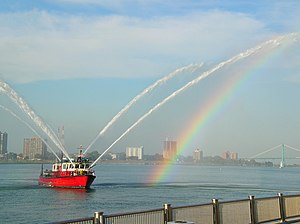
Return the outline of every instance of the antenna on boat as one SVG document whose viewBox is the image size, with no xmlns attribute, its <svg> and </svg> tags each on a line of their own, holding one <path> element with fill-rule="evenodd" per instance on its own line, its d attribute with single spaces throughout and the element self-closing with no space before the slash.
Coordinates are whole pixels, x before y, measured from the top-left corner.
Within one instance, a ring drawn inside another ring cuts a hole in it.
<svg viewBox="0 0 300 224">
<path fill-rule="evenodd" d="M 62 126 L 61 140 L 61 142 L 64 148 L 65 148 L 65 137 L 64 126 Z"/>
<path fill-rule="evenodd" d="M 41 168 L 41 172 L 40 174 L 42 177 L 43 173 L 43 163 L 42 161 Z"/>
<path fill-rule="evenodd" d="M 79 154 L 77 158 L 77 162 L 82 162 L 83 158 L 83 147 L 81 144 L 79 148 L 76 149 L 79 149 Z"/>
<path fill-rule="evenodd" d="M 61 152 L 61 165 L 63 162 L 63 156 L 64 156 L 63 152 Z"/>
</svg>

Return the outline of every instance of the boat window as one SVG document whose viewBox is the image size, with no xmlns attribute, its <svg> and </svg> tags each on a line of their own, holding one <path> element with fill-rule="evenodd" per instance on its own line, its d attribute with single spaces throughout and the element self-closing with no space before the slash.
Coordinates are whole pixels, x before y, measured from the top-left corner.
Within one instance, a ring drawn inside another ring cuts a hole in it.
<svg viewBox="0 0 300 224">
<path fill-rule="evenodd" d="M 90 167 L 89 166 L 89 164 L 86 164 L 86 168 Z"/>
<path fill-rule="evenodd" d="M 63 169 L 66 169 L 66 164 L 63 164 Z"/>
<path fill-rule="evenodd" d="M 83 169 L 84 169 L 84 164 L 80 164 L 80 168 Z"/>
<path fill-rule="evenodd" d="M 70 167 L 68 168 L 73 169 L 74 168 L 73 164 L 70 164 Z"/>
<path fill-rule="evenodd" d="M 78 169 L 79 168 L 79 164 L 77 164 L 79 163 L 75 164 L 75 168 Z"/>
</svg>

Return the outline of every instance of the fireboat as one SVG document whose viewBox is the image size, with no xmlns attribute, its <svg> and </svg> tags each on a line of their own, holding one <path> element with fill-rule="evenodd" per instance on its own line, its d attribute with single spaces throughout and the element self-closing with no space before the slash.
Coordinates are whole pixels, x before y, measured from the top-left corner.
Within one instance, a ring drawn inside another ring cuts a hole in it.
<svg viewBox="0 0 300 224">
<path fill-rule="evenodd" d="M 65 188 L 83 188 L 88 189 L 91 185 L 96 177 L 95 171 L 91 170 L 90 163 L 88 159 L 83 157 L 81 149 L 80 153 L 76 160 L 73 159 L 70 161 L 65 158 L 62 158 L 61 161 L 56 161 L 52 166 L 52 170 L 43 170 L 43 164 L 40 176 L 38 181 L 39 185 L 50 187 Z"/>
</svg>

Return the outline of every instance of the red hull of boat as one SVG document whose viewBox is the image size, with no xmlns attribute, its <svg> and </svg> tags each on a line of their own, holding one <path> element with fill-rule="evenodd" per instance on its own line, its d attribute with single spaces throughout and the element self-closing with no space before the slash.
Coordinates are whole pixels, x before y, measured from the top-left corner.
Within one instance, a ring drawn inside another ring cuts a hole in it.
<svg viewBox="0 0 300 224">
<path fill-rule="evenodd" d="M 39 179 L 39 185 L 47 186 L 51 187 L 70 188 L 90 188 L 90 187 L 93 182 L 95 178 L 95 176 L 93 175 L 83 175 L 79 176 L 71 176 L 51 177 L 46 177 L 40 176 Z"/>
</svg>

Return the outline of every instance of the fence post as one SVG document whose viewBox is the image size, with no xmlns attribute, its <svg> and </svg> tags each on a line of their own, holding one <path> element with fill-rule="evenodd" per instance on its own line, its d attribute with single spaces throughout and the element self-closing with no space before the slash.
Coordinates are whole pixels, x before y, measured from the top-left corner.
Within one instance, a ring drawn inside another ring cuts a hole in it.
<svg viewBox="0 0 300 224">
<path fill-rule="evenodd" d="M 219 204 L 218 199 L 212 199 L 213 207 L 213 224 L 220 224 L 220 217 Z"/>
<path fill-rule="evenodd" d="M 286 219 L 286 213 L 284 203 L 284 198 L 282 193 L 278 193 L 278 197 L 280 210 L 281 222 L 284 223 Z"/>
<path fill-rule="evenodd" d="M 103 212 L 96 212 L 95 211 L 94 216 L 93 224 L 105 224 L 105 221 L 103 216 Z"/>
<path fill-rule="evenodd" d="M 173 221 L 172 218 L 173 220 L 172 215 L 172 209 L 171 204 L 164 204 L 164 224 L 167 224 L 167 222 L 172 221 Z"/>
<path fill-rule="evenodd" d="M 256 218 L 255 203 L 255 197 L 251 195 L 249 196 L 250 204 L 250 214 L 251 222 L 249 223 L 253 224 L 256 224 Z"/>
</svg>

